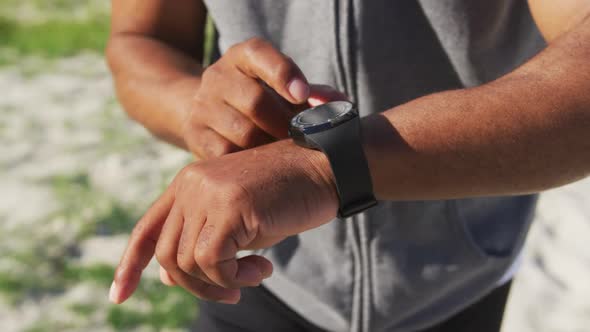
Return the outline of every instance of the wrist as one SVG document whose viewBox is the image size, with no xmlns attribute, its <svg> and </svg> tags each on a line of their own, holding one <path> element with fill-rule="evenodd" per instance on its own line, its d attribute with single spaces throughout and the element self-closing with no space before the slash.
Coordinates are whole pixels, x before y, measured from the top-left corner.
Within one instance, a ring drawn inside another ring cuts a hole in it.
<svg viewBox="0 0 590 332">
<path fill-rule="evenodd" d="M 200 78 L 192 75 L 187 75 L 177 79 L 171 84 L 169 84 L 167 89 L 170 93 L 169 94 L 178 111 L 176 112 L 179 123 L 184 123 L 191 111 L 193 102 L 200 86 L 201 81 Z"/>
<path fill-rule="evenodd" d="M 191 113 L 194 109 L 194 100 L 200 86 L 201 81 L 199 77 L 191 75 L 187 75 L 177 79 L 167 87 L 170 102 L 174 107 L 175 111 L 173 115 L 174 129 L 177 134 L 182 140 L 185 149 L 189 148 L 185 136 L 187 130 L 186 125 L 189 121 Z"/>
<path fill-rule="evenodd" d="M 296 144 L 309 149 L 322 151 L 322 158 L 313 163 L 319 165 L 320 174 L 328 175 L 331 183 L 337 193 L 338 201 L 338 218 L 347 218 L 366 210 L 377 204 L 373 191 L 371 177 L 363 147 L 361 124 L 358 112 L 354 104 L 346 101 L 337 101 L 324 104 L 302 112 L 295 116 L 290 123 L 289 133 Z M 326 173 L 328 163 L 332 172 Z"/>
<path fill-rule="evenodd" d="M 318 198 L 326 208 L 333 212 L 334 217 L 338 209 L 339 203 L 335 180 L 329 161 L 325 154 L 320 151 L 302 147 L 296 144 L 291 140 L 285 140 L 273 144 L 284 144 L 285 146 L 280 148 L 284 151 L 290 151 L 288 154 L 293 156 L 292 165 L 298 168 L 306 177 L 312 181 L 317 188 Z"/>
<path fill-rule="evenodd" d="M 381 184 L 379 181 L 379 163 L 383 161 L 386 157 L 390 155 L 392 152 L 387 150 L 392 148 L 388 143 L 392 140 L 386 139 L 391 137 L 390 133 L 395 132 L 385 117 L 381 113 L 368 116 L 361 119 L 362 137 L 362 148 L 366 157 L 370 175 L 373 186 L 373 193 L 377 199 L 383 199 Z"/>
</svg>

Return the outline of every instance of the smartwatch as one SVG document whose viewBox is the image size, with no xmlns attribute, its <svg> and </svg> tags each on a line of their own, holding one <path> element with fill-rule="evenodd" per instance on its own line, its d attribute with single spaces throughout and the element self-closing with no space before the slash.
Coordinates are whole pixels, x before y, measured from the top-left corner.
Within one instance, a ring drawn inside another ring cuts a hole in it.
<svg viewBox="0 0 590 332">
<path fill-rule="evenodd" d="M 292 118 L 289 128 L 289 136 L 300 146 L 321 151 L 327 156 L 334 176 L 339 199 L 338 218 L 344 218 L 354 215 L 376 205 L 377 201 L 374 196 L 368 164 L 362 146 L 360 119 L 357 109 L 352 103 L 345 101 L 337 101 L 320 105 L 303 111 Z"/>
</svg>

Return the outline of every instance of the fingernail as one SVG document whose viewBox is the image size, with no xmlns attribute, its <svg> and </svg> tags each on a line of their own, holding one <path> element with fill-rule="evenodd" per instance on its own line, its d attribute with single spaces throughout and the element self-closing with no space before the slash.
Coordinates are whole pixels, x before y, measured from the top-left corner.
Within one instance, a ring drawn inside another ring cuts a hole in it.
<svg viewBox="0 0 590 332">
<path fill-rule="evenodd" d="M 117 286 L 115 281 L 113 281 L 110 288 L 109 293 L 109 298 L 110 302 L 117 304 L 118 304 L 118 291 Z"/>
<path fill-rule="evenodd" d="M 262 274 L 263 279 L 266 279 L 270 277 L 271 275 L 272 277 L 272 269 L 271 271 L 267 271 L 267 272 Z"/>
<path fill-rule="evenodd" d="M 325 103 L 324 101 L 316 98 L 308 98 L 308 100 L 307 100 L 310 106 L 313 107 L 318 106 Z"/>
<path fill-rule="evenodd" d="M 271 263 L 270 265 L 264 268 L 261 268 L 261 272 L 264 280 L 272 276 L 273 270 L 273 266 Z"/>
<path fill-rule="evenodd" d="M 306 101 L 310 94 L 310 90 L 309 85 L 299 78 L 295 78 L 288 83 L 287 88 L 292 97 L 298 102 L 302 103 Z"/>
</svg>

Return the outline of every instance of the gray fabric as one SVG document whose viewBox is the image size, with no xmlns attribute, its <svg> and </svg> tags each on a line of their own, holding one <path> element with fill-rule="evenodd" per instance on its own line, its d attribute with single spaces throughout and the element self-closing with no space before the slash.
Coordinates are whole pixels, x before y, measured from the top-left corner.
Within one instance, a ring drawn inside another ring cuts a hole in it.
<svg viewBox="0 0 590 332">
<path fill-rule="evenodd" d="M 520 251 L 532 218 L 536 196 L 521 196 L 435 201 L 381 202 L 379 206 L 349 220 L 335 220 L 321 227 L 288 239 L 263 253 L 275 264 L 275 272 L 265 285 L 292 308 L 315 324 L 331 331 L 410 331 L 432 325 L 459 311 L 493 289 Z M 438 91 L 479 85 L 505 74 L 542 49 L 544 44 L 532 20 L 525 1 L 508 0 L 488 1 L 445 0 L 399 1 L 383 0 L 209 0 L 207 5 L 219 31 L 222 52 L 232 45 L 254 36 L 264 37 L 294 59 L 311 82 L 333 85 L 344 91 L 354 99 L 363 115 L 379 112 L 412 99 Z"/>
</svg>

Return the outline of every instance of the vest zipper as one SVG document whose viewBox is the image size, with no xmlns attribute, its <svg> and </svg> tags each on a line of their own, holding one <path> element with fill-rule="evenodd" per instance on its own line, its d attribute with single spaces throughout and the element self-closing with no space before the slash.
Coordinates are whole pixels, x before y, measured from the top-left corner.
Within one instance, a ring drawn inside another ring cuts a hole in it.
<svg viewBox="0 0 590 332">
<path fill-rule="evenodd" d="M 370 332 L 371 287 L 370 282 L 371 277 L 369 254 L 369 231 L 367 221 L 363 215 L 347 218 L 346 222 L 353 253 L 354 264 L 353 303 L 351 318 L 351 332 Z M 358 102 L 358 93 L 356 81 L 356 59 L 355 46 L 356 40 L 355 7 L 355 0 L 334 0 L 334 30 L 336 45 L 337 81 L 346 94 L 351 97 L 353 101 Z"/>
</svg>

